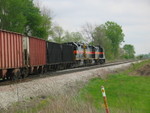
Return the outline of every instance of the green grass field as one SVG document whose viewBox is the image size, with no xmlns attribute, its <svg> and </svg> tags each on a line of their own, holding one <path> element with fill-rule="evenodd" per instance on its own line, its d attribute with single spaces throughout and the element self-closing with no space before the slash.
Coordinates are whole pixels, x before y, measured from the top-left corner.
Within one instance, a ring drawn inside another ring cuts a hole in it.
<svg viewBox="0 0 150 113">
<path fill-rule="evenodd" d="M 150 61 L 146 61 L 138 64 L 134 64 L 131 68 L 124 72 L 117 74 L 109 75 L 107 79 L 103 80 L 100 78 L 95 78 L 89 81 L 89 82 L 80 92 L 81 98 L 82 98 L 86 101 L 91 102 L 93 106 L 95 106 L 100 112 L 103 108 L 104 110 L 103 100 L 101 92 L 100 87 L 103 86 L 105 87 L 108 103 L 111 113 L 150 113 L 150 76 L 129 76 L 129 73 L 137 69 L 150 62 Z"/>
</svg>

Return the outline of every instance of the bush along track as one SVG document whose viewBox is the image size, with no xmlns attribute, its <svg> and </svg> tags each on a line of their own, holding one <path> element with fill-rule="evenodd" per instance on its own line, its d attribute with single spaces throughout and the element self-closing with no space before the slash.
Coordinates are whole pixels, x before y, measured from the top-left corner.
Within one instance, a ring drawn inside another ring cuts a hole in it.
<svg viewBox="0 0 150 113">
<path fill-rule="evenodd" d="M 143 76 L 143 74 L 139 73 L 141 69 L 142 70 L 149 71 L 150 69 L 150 68 L 146 68 L 149 66 L 150 62 L 150 60 L 146 60 L 146 61 L 139 63 L 134 64 L 127 70 L 123 72 L 115 74 L 108 75 L 107 79 L 95 78 L 89 81 L 89 82 L 80 92 L 80 98 L 86 101 L 91 103 L 92 105 L 96 107 L 98 111 L 105 110 L 104 106 L 103 101 L 102 95 L 100 89 L 101 86 L 105 86 L 106 93 L 109 107 L 111 113 L 149 113 L 150 111 L 150 75 Z M 132 75 L 137 75 L 135 76 Z"/>
</svg>

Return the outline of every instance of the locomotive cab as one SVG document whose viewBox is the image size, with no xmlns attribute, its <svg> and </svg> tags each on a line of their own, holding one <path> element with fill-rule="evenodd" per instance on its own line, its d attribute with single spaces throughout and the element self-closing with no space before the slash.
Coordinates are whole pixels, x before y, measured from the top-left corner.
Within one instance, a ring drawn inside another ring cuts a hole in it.
<svg viewBox="0 0 150 113">
<path fill-rule="evenodd" d="M 85 56 L 84 51 L 84 44 L 75 42 L 67 42 L 69 43 L 65 43 L 65 44 L 73 46 L 74 50 L 73 51 L 75 63 L 77 65 L 83 65 L 83 61 Z"/>
</svg>

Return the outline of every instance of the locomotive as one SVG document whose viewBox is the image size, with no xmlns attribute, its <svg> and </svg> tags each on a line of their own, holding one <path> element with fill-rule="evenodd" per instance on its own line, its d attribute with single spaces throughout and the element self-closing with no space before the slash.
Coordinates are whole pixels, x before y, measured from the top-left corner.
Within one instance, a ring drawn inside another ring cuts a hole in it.
<svg viewBox="0 0 150 113">
<path fill-rule="evenodd" d="M 8 79 L 15 80 L 17 79 L 26 77 L 32 74 L 38 74 L 48 72 L 46 71 L 65 69 L 72 68 L 81 66 L 85 66 L 95 64 L 101 64 L 105 63 L 105 58 L 104 49 L 100 46 L 92 46 L 87 44 L 74 42 L 70 42 L 61 44 L 56 43 L 47 41 L 39 38 L 29 36 L 25 36 L 21 34 L 13 32 L 2 30 L 0 30 L 0 79 Z"/>
</svg>

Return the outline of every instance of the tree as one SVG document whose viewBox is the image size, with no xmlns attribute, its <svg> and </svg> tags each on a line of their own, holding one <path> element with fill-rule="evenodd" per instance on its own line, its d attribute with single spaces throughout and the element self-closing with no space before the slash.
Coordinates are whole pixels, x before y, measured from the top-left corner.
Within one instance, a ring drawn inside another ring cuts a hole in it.
<svg viewBox="0 0 150 113">
<path fill-rule="evenodd" d="M 52 28 L 53 30 L 52 38 L 54 42 L 60 43 L 64 43 L 63 42 L 64 38 L 63 40 L 64 36 L 63 38 L 64 32 L 63 28 L 58 25 L 57 25 Z"/>
<path fill-rule="evenodd" d="M 115 58 L 119 57 L 118 56 L 118 50 L 121 43 L 122 42 L 124 41 L 124 36 L 123 31 L 121 27 L 121 26 L 114 22 L 108 21 L 104 24 L 106 31 L 106 35 L 108 39 L 110 39 L 112 46 L 111 44 L 112 48 L 112 51 Z"/>
<path fill-rule="evenodd" d="M 93 41 L 95 45 L 99 45 L 104 46 L 107 38 L 106 36 L 106 32 L 104 26 L 102 25 L 98 26 L 94 29 L 94 30 L 92 34 L 93 38 Z"/>
<path fill-rule="evenodd" d="M 25 26 L 26 21 L 27 22 L 25 17 L 24 16 L 22 10 L 20 10 L 23 6 L 23 2 L 22 4 L 21 0 L 1 0 L 0 3 L 1 4 L 0 9 L 0 29 L 2 29 L 16 32 L 23 33 L 25 29 L 24 24 Z"/>
<path fill-rule="evenodd" d="M 94 31 L 93 34 L 93 38 L 94 40 L 93 41 L 94 45 L 101 45 L 105 50 L 105 54 L 107 59 L 113 59 L 111 48 L 112 49 L 110 38 L 109 40 L 106 35 L 106 31 L 104 25 L 99 25 L 101 26 L 97 26 Z"/>
<path fill-rule="evenodd" d="M 95 26 L 89 23 L 87 23 L 82 27 L 83 31 L 82 30 L 83 34 L 87 40 L 87 43 L 88 41 L 91 45 L 95 44 L 93 42 L 94 38 L 93 31 L 94 33 Z"/>
<path fill-rule="evenodd" d="M 79 32 L 71 32 L 71 33 L 67 31 L 68 32 L 65 32 L 64 38 L 64 42 L 84 42 L 85 41 L 81 33 Z"/>
<path fill-rule="evenodd" d="M 112 60 L 119 57 L 120 56 L 118 51 L 120 50 L 120 46 L 121 42 L 125 41 L 124 40 L 124 36 L 121 26 L 114 22 L 108 21 L 103 25 L 104 24 L 97 26 L 99 25 L 96 25 L 94 26 L 88 23 L 83 27 L 83 32 L 85 37 L 87 38 L 91 45 L 102 45 L 100 46 L 104 47 L 107 59 L 111 59 Z"/>
<path fill-rule="evenodd" d="M 36 8 L 37 6 L 40 10 L 42 17 L 42 21 L 41 25 L 44 31 L 43 32 L 44 37 L 47 41 L 48 39 L 48 38 L 51 34 L 52 36 L 53 31 L 52 30 L 52 18 L 53 12 L 48 8 L 44 6 L 41 6 L 40 2 L 37 0 L 36 0 L 34 4 L 36 5 Z"/>
<path fill-rule="evenodd" d="M 135 50 L 134 51 L 134 46 L 130 44 L 126 44 L 126 46 L 125 44 L 123 48 L 125 51 L 125 55 L 124 55 L 126 59 L 134 58 Z"/>
<path fill-rule="evenodd" d="M 20 1 L 24 2 L 24 7 L 22 7 L 23 9 L 22 8 L 23 13 L 27 20 L 26 24 L 25 25 L 25 32 L 24 32 L 26 35 L 30 35 L 35 36 L 41 38 L 47 39 L 49 37 L 46 37 L 46 30 L 43 26 L 43 21 L 44 23 L 43 19 L 44 20 L 39 8 L 34 5 L 33 0 L 22 0 Z"/>
<path fill-rule="evenodd" d="M 135 57 L 138 59 L 150 59 L 150 53 L 146 54 L 141 54 Z"/>
<path fill-rule="evenodd" d="M 47 15 L 42 14 L 39 8 L 34 5 L 33 0 L 1 0 L 0 3 L 1 4 L 0 9 L 0 29 L 9 30 L 9 31 L 18 32 L 23 34 L 35 36 L 41 38 L 47 39 L 49 34 L 48 32 L 50 28 L 51 27 L 46 27 L 49 26 L 51 26 L 51 18 L 46 16 Z M 46 26 L 44 25 L 48 25 Z"/>
</svg>

